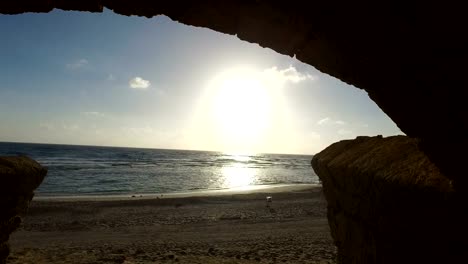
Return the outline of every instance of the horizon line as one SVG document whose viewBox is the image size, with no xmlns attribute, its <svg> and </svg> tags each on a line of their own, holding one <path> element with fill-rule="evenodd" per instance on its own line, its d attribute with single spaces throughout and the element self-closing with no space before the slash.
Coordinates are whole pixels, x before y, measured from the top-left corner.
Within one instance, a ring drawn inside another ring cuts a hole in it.
<svg viewBox="0 0 468 264">
<path fill-rule="evenodd" d="M 31 144 L 44 145 L 51 145 L 72 146 L 93 147 L 116 148 L 142 149 L 163 150 L 185 151 L 206 152 L 215 152 L 227 154 L 232 154 L 236 151 L 231 151 L 209 150 L 189 149 L 167 148 L 145 147 L 126 146 L 104 145 L 95 145 L 66 143 L 67 144 L 59 143 L 55 143 L 33 142 L 7 141 L 0 140 L 0 144 L 3 143 Z M 255 153 L 240 153 L 237 155 L 245 155 L 249 156 L 254 155 L 268 154 L 281 155 L 293 155 L 312 156 L 317 154 L 292 153 L 277 153 L 257 152 Z"/>
</svg>

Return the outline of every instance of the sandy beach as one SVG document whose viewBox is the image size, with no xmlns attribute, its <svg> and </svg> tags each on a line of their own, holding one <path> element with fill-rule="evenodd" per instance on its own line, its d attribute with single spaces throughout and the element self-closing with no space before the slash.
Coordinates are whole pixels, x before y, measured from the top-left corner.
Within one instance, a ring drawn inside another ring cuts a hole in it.
<svg viewBox="0 0 468 264">
<path fill-rule="evenodd" d="M 329 233 L 326 217 L 326 203 L 320 187 L 306 185 L 276 187 L 230 192 L 167 195 L 106 197 L 42 198 L 38 197 L 34 199 L 20 229 L 13 234 L 10 239 L 12 250 L 8 263 L 333 263 L 336 251 Z M 265 196 L 272 196 L 272 202 L 268 204 Z"/>
</svg>

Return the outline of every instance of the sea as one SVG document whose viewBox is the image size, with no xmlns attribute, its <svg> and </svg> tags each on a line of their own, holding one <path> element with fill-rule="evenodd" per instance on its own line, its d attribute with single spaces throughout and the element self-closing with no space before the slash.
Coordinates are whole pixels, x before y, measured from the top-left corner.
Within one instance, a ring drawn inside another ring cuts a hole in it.
<svg viewBox="0 0 468 264">
<path fill-rule="evenodd" d="M 312 155 L 268 154 L 260 154 L 246 155 L 207 151 L 113 147 L 19 143 L 12 143 L 0 142 L 0 156 L 12 156 L 25 155 L 34 159 L 48 168 L 47 176 L 36 191 L 36 196 L 136 195 L 141 194 L 180 193 L 215 190 L 225 190 L 256 186 L 299 184 L 319 184 L 319 180 L 310 165 Z"/>
</svg>

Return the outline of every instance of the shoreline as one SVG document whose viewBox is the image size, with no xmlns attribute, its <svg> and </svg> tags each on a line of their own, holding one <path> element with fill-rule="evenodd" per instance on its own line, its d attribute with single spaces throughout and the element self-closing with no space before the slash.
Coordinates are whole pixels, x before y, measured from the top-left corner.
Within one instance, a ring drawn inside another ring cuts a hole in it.
<svg viewBox="0 0 468 264">
<path fill-rule="evenodd" d="M 173 263 L 208 264 L 297 263 L 311 264 L 324 263 L 335 263 L 336 249 L 331 238 L 327 218 L 327 205 L 320 186 L 314 185 L 297 184 L 223 192 L 199 192 L 198 196 L 191 194 L 175 194 L 158 199 L 148 195 L 141 198 L 119 197 L 113 199 L 90 197 L 85 199 L 73 197 L 65 199 L 37 199 L 33 201 L 19 229 L 11 235 L 10 242 L 12 251 L 7 263 L 15 264 L 32 263 L 99 263 Z M 272 196 L 272 201 L 267 203 L 266 196 Z"/>
<path fill-rule="evenodd" d="M 160 199 L 181 198 L 202 197 L 227 196 L 244 194 L 267 193 L 299 192 L 310 189 L 321 188 L 321 184 L 272 184 L 268 185 L 255 185 L 225 189 L 211 190 L 200 190 L 183 192 L 163 193 L 129 194 L 113 194 L 91 195 L 75 195 L 41 196 L 39 193 L 34 196 L 33 201 L 41 201 L 39 202 L 48 201 L 67 202 L 84 201 L 120 201 L 135 200 Z"/>
</svg>

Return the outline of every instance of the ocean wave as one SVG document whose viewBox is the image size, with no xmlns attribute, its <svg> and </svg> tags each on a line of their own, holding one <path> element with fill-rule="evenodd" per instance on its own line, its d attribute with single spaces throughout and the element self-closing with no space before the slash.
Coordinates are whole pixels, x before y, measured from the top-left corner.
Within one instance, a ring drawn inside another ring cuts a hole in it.
<svg viewBox="0 0 468 264">
<path fill-rule="evenodd" d="M 311 156 L 302 156 L 274 154 L 239 156 L 216 152 L 119 148 L 76 146 L 46 145 L 5 143 L 0 143 L 0 155 L 27 154 L 49 168 L 49 172 L 43 183 L 38 189 L 39 193 L 95 194 L 106 193 L 124 194 L 128 193 L 161 192 L 174 192 L 204 190 L 217 190 L 236 186 L 245 181 L 253 185 L 258 184 L 277 184 L 314 183 L 318 181 L 310 165 Z M 238 172 L 227 174 L 222 171 L 227 167 L 236 167 L 243 168 Z"/>
<path fill-rule="evenodd" d="M 114 167 L 121 166 L 126 166 L 130 167 L 133 165 L 130 163 L 113 163 L 110 165 Z"/>
</svg>

